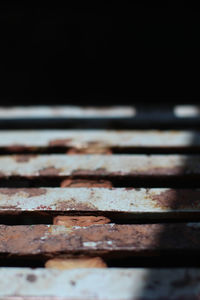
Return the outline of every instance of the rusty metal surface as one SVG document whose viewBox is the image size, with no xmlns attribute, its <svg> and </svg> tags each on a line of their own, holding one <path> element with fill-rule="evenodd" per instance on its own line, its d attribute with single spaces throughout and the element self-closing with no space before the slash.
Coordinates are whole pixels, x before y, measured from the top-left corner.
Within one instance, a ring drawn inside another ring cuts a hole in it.
<svg viewBox="0 0 200 300">
<path fill-rule="evenodd" d="M 192 175 L 200 175 L 200 155 L 117 155 L 69 155 L 71 156 L 63 155 L 51 155 L 9 155 L 0 157 L 0 177 L 19 176 L 29 177 L 50 176 L 100 176 L 155 176 L 169 176 Z"/>
<path fill-rule="evenodd" d="M 173 147 L 171 148 L 194 147 L 200 147 L 200 133 L 193 131 L 177 131 L 173 130 L 169 131 L 149 130 L 116 131 L 110 130 L 92 130 L 45 130 L 33 131 L 27 130 L 29 131 L 0 131 L 0 147 L 18 151 L 27 149 L 31 151 L 38 148 L 65 147 L 70 148 L 70 147 L 78 149 L 109 147 L 122 148 L 153 147 L 165 148 Z"/>
<path fill-rule="evenodd" d="M 37 118 L 35 119 L 44 118 L 56 118 L 60 117 L 73 118 L 98 118 L 102 117 L 107 118 L 107 117 L 111 118 L 122 117 L 131 117 L 135 115 L 135 109 L 130 106 L 122 106 L 98 107 L 100 108 L 94 107 L 90 107 L 66 106 L 27 106 L 21 107 L 0 107 L 0 119 L 29 118 Z"/>
<path fill-rule="evenodd" d="M 160 188 L 147 189 L 143 188 L 139 189 L 113 188 L 108 189 L 102 188 L 17 188 L 0 188 L 0 213 L 10 212 L 11 213 L 29 212 L 34 211 L 61 211 L 66 212 L 70 211 L 74 212 L 78 211 L 97 212 L 129 213 L 130 216 L 139 217 L 143 214 L 147 217 L 152 217 L 153 215 L 157 215 L 162 218 L 167 214 L 168 216 L 175 212 L 179 212 L 179 218 L 181 218 L 181 213 L 200 213 L 200 189 L 168 189 Z"/>
<path fill-rule="evenodd" d="M 9 300 L 35 299 L 52 300 L 70 300 L 74 299 L 79 300 L 148 300 L 172 299 L 174 300 L 187 299 L 197 300 L 200 296 L 200 269 L 164 269 L 162 270 L 154 269 L 81 269 L 64 271 L 39 269 L 34 270 L 26 268 L 20 269 L 14 268 L 8 269 L 4 268 L 0 268 L 0 299 Z"/>
<path fill-rule="evenodd" d="M 159 255 L 163 252 L 164 254 L 168 253 L 199 253 L 200 249 L 200 223 L 180 223 L 174 224 L 173 223 L 167 224 L 118 225 L 113 224 L 99 225 L 95 225 L 87 227 L 71 227 L 51 225 L 36 225 L 10 226 L 0 225 L 0 256 L 10 255 L 19 256 L 40 255 L 44 256 L 64 254 L 72 254 L 79 253 L 89 255 L 112 255 L 120 256 L 124 253 L 131 256 L 139 255 Z M 159 239 L 162 234 L 162 243 Z"/>
</svg>

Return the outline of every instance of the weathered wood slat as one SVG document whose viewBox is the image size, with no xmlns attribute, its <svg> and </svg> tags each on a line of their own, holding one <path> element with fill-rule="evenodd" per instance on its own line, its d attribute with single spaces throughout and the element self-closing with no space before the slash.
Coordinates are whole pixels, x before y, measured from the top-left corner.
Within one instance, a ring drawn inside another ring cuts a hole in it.
<svg viewBox="0 0 200 300">
<path fill-rule="evenodd" d="M 171 299 L 172 295 L 174 300 L 185 299 L 192 299 L 197 300 L 200 296 L 200 269 L 165 269 L 161 270 L 155 269 L 89 269 L 70 270 L 66 271 L 40 269 L 35 270 L 26 268 L 21 269 L 15 268 L 0 268 L 0 298 L 6 300 L 10 299 L 9 296 L 16 300 L 29 299 L 33 300 L 37 299 L 54 300 L 69 300 L 73 299 L 80 300 L 109 300 L 113 299 L 118 300 L 150 300 Z"/>
<path fill-rule="evenodd" d="M 144 149 L 153 148 L 168 148 L 166 149 L 175 148 L 175 149 L 182 148 L 200 148 L 200 132 L 194 131 L 170 131 L 148 130 L 117 131 L 93 130 L 47 130 L 33 131 L 27 130 L 29 131 L 0 131 L 0 148 L 4 148 L 13 151 L 33 150 L 50 148 L 55 147 L 61 147 L 81 149 L 88 148 L 108 147 L 113 148 L 146 148 Z"/>
<path fill-rule="evenodd" d="M 123 213 L 135 218 L 144 216 L 150 218 L 154 216 L 161 218 L 173 216 L 174 212 L 176 218 L 182 218 L 187 212 L 187 217 L 192 217 L 196 213 L 200 214 L 200 190 L 198 189 L 152 189 L 132 189 L 114 188 L 110 189 L 98 188 L 20 188 L 16 189 L 4 188 L 0 188 L 0 213 L 3 214 L 7 212 L 13 213 L 43 211 L 49 211 L 54 212 L 58 211 L 67 212 L 93 212 Z"/>
<path fill-rule="evenodd" d="M 0 157 L 0 177 L 19 176 L 27 177 L 58 176 L 64 177 L 65 176 L 99 176 L 97 177 L 106 176 L 118 177 L 127 176 L 135 177 L 144 176 L 148 176 L 152 178 L 154 176 L 164 176 L 168 177 L 172 176 L 195 175 L 200 175 L 200 155 L 116 155 L 69 155 L 71 156 L 63 155 L 8 155 Z"/>
<path fill-rule="evenodd" d="M 17 256 L 42 255 L 74 254 L 74 252 L 89 255 L 121 255 L 126 252 L 126 256 L 145 255 L 159 255 L 163 252 L 165 254 L 174 253 L 199 253 L 200 249 L 200 223 L 181 223 L 175 224 L 172 223 L 168 224 L 122 225 L 109 224 L 103 225 L 95 225 L 87 227 L 70 227 L 51 225 L 14 226 L 0 225 L 0 255 L 13 255 Z"/>
</svg>

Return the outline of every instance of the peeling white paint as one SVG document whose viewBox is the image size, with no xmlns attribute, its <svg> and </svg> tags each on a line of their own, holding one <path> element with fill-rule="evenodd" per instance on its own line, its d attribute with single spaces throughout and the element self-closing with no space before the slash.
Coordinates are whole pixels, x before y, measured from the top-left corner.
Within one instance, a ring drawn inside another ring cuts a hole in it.
<svg viewBox="0 0 200 300">
<path fill-rule="evenodd" d="M 168 299 L 197 299 L 200 295 L 200 269 L 123 269 L 113 268 L 105 269 L 82 269 L 66 270 L 46 269 L 10 268 L 0 268 L 0 299 L 5 299 L 9 296 L 31 296 L 40 297 L 44 296 L 55 297 L 65 297 L 65 299 L 90 300 L 98 299 L 99 300 L 131 300 L 135 299 L 140 300 L 145 299 L 149 300 Z M 189 281 L 184 279 L 189 277 Z M 178 282 L 183 283 L 178 286 Z"/>
<path fill-rule="evenodd" d="M 25 131 L 21 130 L 11 131 L 5 130 L 7 131 L 0 131 L 0 147 L 6 147 L 14 145 L 18 145 L 26 147 L 47 147 L 54 141 L 60 141 L 60 145 L 65 145 L 79 149 L 92 146 L 92 143 L 98 146 L 111 147 L 158 147 L 162 148 L 167 147 L 190 147 L 200 146 L 200 133 L 193 131 L 178 131 L 170 130 L 166 131 L 152 130 L 119 130 L 121 131 L 113 130 L 42 130 L 27 130 Z M 195 134 L 195 140 L 193 140 Z"/>
<path fill-rule="evenodd" d="M 160 175 L 159 169 L 166 168 L 165 172 L 167 177 L 167 170 L 174 170 L 178 169 L 180 173 L 184 173 L 185 168 L 184 167 L 187 161 L 187 170 L 191 173 L 200 174 L 200 156 L 196 155 L 165 155 L 167 156 L 159 155 L 71 155 L 69 156 L 61 154 L 41 155 L 31 157 L 29 161 L 19 162 L 17 160 L 17 156 L 13 155 L 4 155 L 0 157 L 0 172 L 6 176 L 41 176 L 41 171 L 46 170 L 45 175 L 48 175 L 48 168 L 53 169 L 55 168 L 55 176 L 69 176 L 80 170 L 87 172 L 89 171 L 104 175 L 105 173 L 112 175 L 119 174 L 124 175 L 135 175 L 144 174 L 151 175 L 152 170 L 156 175 Z M 49 175 L 52 175 L 51 170 Z"/>
<path fill-rule="evenodd" d="M 128 190 L 124 188 L 115 188 L 111 189 L 107 188 L 45 188 L 46 193 L 34 196 L 29 196 L 28 189 L 24 191 L 21 189 L 15 189 L 15 193 L 11 194 L 5 194 L 3 189 L 0 188 L 0 211 L 14 211 L 17 209 L 23 211 L 69 211 L 73 209 L 75 211 L 84 211 L 84 206 L 86 211 L 119 212 L 135 214 L 146 213 L 169 213 L 174 211 L 185 212 L 196 212 L 200 210 L 200 201 L 194 205 L 190 194 L 187 190 L 187 197 L 191 197 L 186 206 L 175 208 L 170 207 L 172 202 L 168 201 L 168 205 L 162 206 L 162 201 L 164 204 L 165 198 L 164 193 L 171 191 L 177 198 L 178 191 L 166 188 L 156 188 L 148 189 L 142 188 L 139 190 L 132 189 Z M 156 200 L 156 196 L 162 196 L 161 204 Z M 196 192 L 200 194 L 200 189 L 196 189 Z M 38 192 L 41 190 L 38 187 Z"/>
</svg>

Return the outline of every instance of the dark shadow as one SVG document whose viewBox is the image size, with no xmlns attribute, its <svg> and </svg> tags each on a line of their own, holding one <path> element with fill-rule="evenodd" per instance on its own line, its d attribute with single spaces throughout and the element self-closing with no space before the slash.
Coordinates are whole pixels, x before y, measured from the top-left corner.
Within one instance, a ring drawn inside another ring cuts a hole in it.
<svg viewBox="0 0 200 300">
<path fill-rule="evenodd" d="M 169 239 L 169 235 L 168 230 L 169 223 L 165 223 L 163 231 L 158 234 L 157 240 L 157 244 L 160 249 L 160 253 L 159 257 L 155 259 L 155 256 L 152 260 L 153 264 L 150 264 L 150 269 L 148 270 L 145 285 L 140 292 L 137 299 L 148 299 L 149 293 L 152 295 L 153 290 L 162 289 L 158 284 L 156 286 L 156 280 L 158 279 L 158 275 L 157 270 L 163 268 L 168 268 L 179 267 L 177 268 L 194 267 L 196 268 L 200 266 L 198 265 L 199 258 L 192 255 L 187 251 L 183 253 L 176 254 L 172 256 L 168 255 L 166 257 L 165 249 L 161 247 L 166 244 L 167 240 Z M 177 190 L 170 204 L 171 210 L 176 210 L 178 211 L 181 207 L 181 205 L 187 196 L 184 199 L 184 195 Z M 182 172 L 189 172 L 189 167 L 192 161 L 192 156 L 187 156 L 182 167 Z M 189 276 L 186 269 L 185 272 L 183 285 L 186 286 L 191 284 L 192 280 Z M 183 235 L 187 236 L 187 232 L 181 232 L 177 232 L 177 246 L 179 243 L 181 239 L 182 241 Z M 160 299 L 171 299 L 175 295 L 171 294 L 170 297 L 165 295 L 163 289 L 161 294 L 159 295 Z M 191 147 L 196 141 L 196 137 L 195 132 L 191 141 Z M 185 189 L 189 188 L 187 182 L 180 188 Z M 195 186 L 199 187 L 198 179 Z M 192 222 L 186 219 L 182 222 Z M 177 284 L 177 289 L 181 288 L 181 282 L 179 287 Z M 192 199 L 192 195 L 189 200 L 190 202 Z M 180 233 L 181 238 L 179 240 L 179 233 Z M 145 264 L 141 267 L 146 268 Z M 184 129 L 187 129 L 186 125 Z M 185 299 L 190 299 L 186 297 Z M 198 239 L 198 235 L 196 238 Z M 185 200 L 188 201 L 188 199 Z"/>
</svg>

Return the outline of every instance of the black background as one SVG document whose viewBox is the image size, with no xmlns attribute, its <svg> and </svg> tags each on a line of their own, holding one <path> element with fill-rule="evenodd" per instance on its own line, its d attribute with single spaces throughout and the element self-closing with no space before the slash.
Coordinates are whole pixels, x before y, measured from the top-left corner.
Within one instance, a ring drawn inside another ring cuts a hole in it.
<svg viewBox="0 0 200 300">
<path fill-rule="evenodd" d="M 178 3 L 166 1 L 155 2 L 135 1 L 133 6 L 125 2 L 95 1 L 91 4 L 82 1 L 82 5 L 74 1 L 62 7 L 57 3 L 44 5 L 29 2 L 22 4 L 7 1 L 0 4 L 0 40 L 1 44 L 0 67 L 1 78 L 0 93 L 1 105 L 18 104 L 105 104 L 119 104 L 139 102 L 152 103 L 158 101 L 163 103 L 176 102 L 197 102 L 200 95 L 199 60 L 200 19 L 198 10 L 193 6 L 191 1 L 187 3 L 182 0 Z"/>
</svg>

